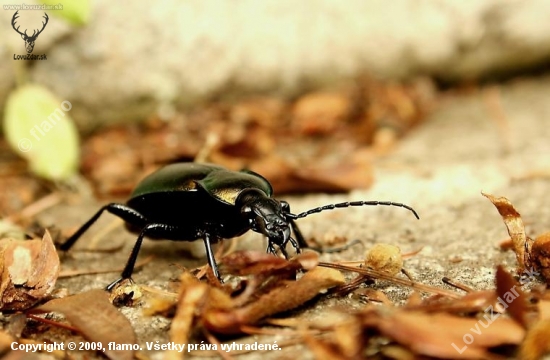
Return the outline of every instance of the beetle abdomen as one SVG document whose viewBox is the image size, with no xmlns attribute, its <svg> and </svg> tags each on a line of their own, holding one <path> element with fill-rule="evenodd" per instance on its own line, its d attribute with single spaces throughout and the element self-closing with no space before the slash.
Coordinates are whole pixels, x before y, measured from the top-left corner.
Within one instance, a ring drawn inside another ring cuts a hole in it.
<svg viewBox="0 0 550 360">
<path fill-rule="evenodd" d="M 180 191 L 151 193 L 132 198 L 126 204 L 140 213 L 146 218 L 148 223 L 162 223 L 178 229 L 172 234 L 158 234 L 153 236 L 174 240 L 194 240 L 198 238 L 197 234 L 203 231 L 214 230 L 219 233 L 221 237 L 228 238 L 240 235 L 248 229 L 248 225 L 241 215 L 240 210 L 234 206 L 225 204 L 208 195 L 204 190 L 200 189 L 194 191 Z"/>
</svg>

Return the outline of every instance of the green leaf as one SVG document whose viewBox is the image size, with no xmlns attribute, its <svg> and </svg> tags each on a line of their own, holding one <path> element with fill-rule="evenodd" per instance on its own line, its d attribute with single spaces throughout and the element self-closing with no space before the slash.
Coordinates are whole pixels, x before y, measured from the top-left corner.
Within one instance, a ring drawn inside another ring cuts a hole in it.
<svg viewBox="0 0 550 360">
<path fill-rule="evenodd" d="M 4 127 L 6 139 L 12 148 L 20 155 L 28 160 L 31 171 L 37 175 L 52 180 L 61 180 L 68 179 L 77 172 L 79 159 L 79 142 L 78 133 L 73 121 L 69 115 L 72 105 L 69 101 L 63 101 L 58 99 L 45 87 L 37 85 L 25 85 L 12 92 L 8 98 L 5 106 Z"/>
<path fill-rule="evenodd" d="M 61 5 L 63 9 L 55 10 L 52 9 L 50 13 L 54 15 L 64 19 L 70 23 L 74 25 L 84 25 L 88 23 L 90 17 L 91 11 L 90 0 L 39 0 L 42 4 L 54 6 Z"/>
</svg>

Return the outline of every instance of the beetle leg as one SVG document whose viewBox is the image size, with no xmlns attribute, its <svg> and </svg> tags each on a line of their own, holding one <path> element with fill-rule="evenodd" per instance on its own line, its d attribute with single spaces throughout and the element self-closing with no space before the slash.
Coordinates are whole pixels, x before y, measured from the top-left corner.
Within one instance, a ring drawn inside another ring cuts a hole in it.
<svg viewBox="0 0 550 360">
<path fill-rule="evenodd" d="M 59 247 L 61 250 L 66 251 L 70 249 L 74 244 L 90 226 L 94 224 L 105 210 L 116 216 L 121 218 L 125 221 L 141 227 L 145 225 L 147 221 L 145 217 L 135 210 L 123 204 L 115 203 L 111 203 L 104 206 L 84 224 L 68 239 Z"/>
<path fill-rule="evenodd" d="M 291 244 L 295 250 L 297 254 L 299 254 L 301 253 L 301 249 L 297 241 L 291 237 L 290 236 L 289 240 Z"/>
<path fill-rule="evenodd" d="M 284 245 L 281 245 L 279 248 L 285 259 L 286 259 L 290 258 L 288 256 L 288 254 Z"/>
<path fill-rule="evenodd" d="M 276 255 L 276 251 L 271 240 L 268 238 L 267 237 L 268 244 L 266 249 L 266 253 L 272 253 L 270 254 Z"/>
<path fill-rule="evenodd" d="M 118 279 L 112 282 L 108 285 L 106 286 L 105 290 L 109 292 L 111 292 L 114 287 L 124 279 L 122 278 L 118 278 Z"/>
<path fill-rule="evenodd" d="M 221 281 L 220 275 L 219 272 L 215 258 L 211 245 L 211 240 L 214 238 L 208 233 L 204 233 L 203 236 L 203 240 L 205 245 L 207 258 L 209 264 L 215 276 Z M 213 239 L 216 240 L 218 239 Z"/>
<path fill-rule="evenodd" d="M 147 224 L 141 231 L 131 252 L 128 260 L 121 274 L 120 278 L 107 286 L 106 290 L 111 291 L 116 284 L 125 279 L 131 279 L 131 275 L 133 274 L 134 268 L 144 237 L 149 233 L 153 231 L 158 229 L 162 229 L 167 230 L 170 226 L 163 224 L 153 223 L 155 224 Z"/>
<path fill-rule="evenodd" d="M 268 238 L 268 244 L 266 249 L 266 253 L 270 253 L 276 256 L 277 256 L 277 251 L 274 246 L 272 241 Z M 288 260 L 288 254 L 285 248 L 285 245 L 287 244 L 277 244 L 278 246 L 279 251 L 282 253 L 286 260 L 287 258 Z"/>
</svg>

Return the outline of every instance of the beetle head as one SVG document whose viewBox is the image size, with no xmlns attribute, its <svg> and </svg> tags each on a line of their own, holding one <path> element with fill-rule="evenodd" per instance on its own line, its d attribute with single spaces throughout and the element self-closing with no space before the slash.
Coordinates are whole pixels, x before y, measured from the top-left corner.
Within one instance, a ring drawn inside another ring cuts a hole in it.
<svg viewBox="0 0 550 360">
<path fill-rule="evenodd" d="M 291 230 L 288 221 L 284 215 L 284 211 L 280 202 L 265 195 L 257 191 L 251 191 L 241 196 L 241 214 L 248 220 L 250 228 L 254 231 L 263 234 L 268 238 L 270 242 L 276 244 L 280 247 L 284 247 L 290 239 Z"/>
</svg>

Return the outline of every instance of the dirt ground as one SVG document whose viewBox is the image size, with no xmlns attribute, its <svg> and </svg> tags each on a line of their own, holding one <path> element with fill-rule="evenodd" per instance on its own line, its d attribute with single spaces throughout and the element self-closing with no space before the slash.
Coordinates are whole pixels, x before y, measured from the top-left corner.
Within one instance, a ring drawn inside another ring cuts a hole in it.
<svg viewBox="0 0 550 360">
<path fill-rule="evenodd" d="M 507 197 L 521 214 L 527 225 L 527 236 L 533 236 L 550 230 L 550 208 L 546 203 L 550 189 L 550 103 L 547 95 L 550 91 L 550 76 L 532 79 L 522 79 L 446 100 L 431 118 L 402 141 L 398 150 L 377 163 L 374 186 L 366 191 L 355 191 L 347 195 L 314 195 L 286 197 L 295 213 L 320 205 L 349 200 L 387 200 L 405 203 L 415 208 L 421 217 L 418 221 L 406 210 L 394 207 L 365 207 L 327 212 L 303 219 L 299 223 L 307 238 L 328 241 L 340 236 L 348 240 L 360 239 L 362 244 L 340 253 L 321 255 L 323 261 L 362 259 L 364 251 L 377 243 L 387 243 L 399 246 L 404 254 L 422 249 L 417 255 L 405 261 L 404 266 L 417 282 L 443 287 L 442 278 L 448 277 L 476 289 L 494 288 L 495 266 L 501 264 L 510 269 L 515 267 L 514 253 L 501 251 L 497 243 L 509 237 L 499 214 L 481 192 Z M 136 283 L 165 289 L 168 280 L 180 276 L 179 265 L 191 268 L 205 263 L 205 259 L 189 257 L 182 243 L 145 241 L 139 259 L 154 255 L 154 259 L 134 275 Z M 124 249 L 111 254 L 98 254 L 74 251 L 62 264 L 62 270 L 114 268 L 124 263 L 135 238 L 120 226 L 101 240 L 101 245 L 108 247 L 124 242 Z M 153 341 L 168 342 L 167 331 L 171 323 L 162 317 L 144 317 L 139 307 L 120 309 L 132 322 L 140 342 Z M 63 227 L 75 227 L 91 216 L 101 204 L 96 202 L 57 206 L 41 215 L 41 221 Z M 332 298 L 314 302 L 291 313 L 305 319 L 321 318 L 329 309 L 351 309 L 361 304 L 352 298 Z M 119 275 L 113 274 L 83 276 L 59 280 L 58 287 L 65 287 L 72 293 L 103 287 Z M 243 355 L 242 359 L 269 358 L 295 358 L 298 350 L 302 359 L 312 358 L 312 354 L 300 346 L 283 347 L 281 351 Z M 404 301 L 411 290 L 405 287 L 379 282 L 375 285 L 394 301 Z M 239 248 L 264 249 L 264 243 L 259 235 L 250 233 L 237 240 Z M 238 340 L 242 341 L 285 342 L 282 336 Z M 107 215 L 99 222 L 107 226 L 115 218 Z M 103 226 L 98 224 L 86 235 L 87 240 Z M 162 359 L 162 353 L 145 352 L 152 359 Z M 79 246 L 86 247 L 86 240 L 82 239 Z"/>
</svg>

